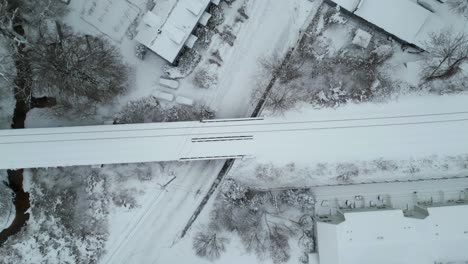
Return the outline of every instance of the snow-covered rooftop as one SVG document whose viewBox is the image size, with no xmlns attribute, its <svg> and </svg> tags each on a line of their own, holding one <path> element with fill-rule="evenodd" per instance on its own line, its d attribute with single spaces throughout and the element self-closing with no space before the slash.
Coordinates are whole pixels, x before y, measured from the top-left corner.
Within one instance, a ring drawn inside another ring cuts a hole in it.
<svg viewBox="0 0 468 264">
<path fill-rule="evenodd" d="M 156 3 L 154 8 L 146 13 L 143 18 L 137 29 L 138 32 L 135 39 L 171 63 L 175 60 L 209 4 L 211 0 L 161 0 Z"/>
<path fill-rule="evenodd" d="M 408 0 L 394 0 L 390 1 L 374 0 L 332 0 L 337 4 L 351 12 L 361 17 L 371 23 L 379 27 L 405 41 L 412 43 L 416 42 L 418 33 L 432 13 L 415 3 Z"/>
<path fill-rule="evenodd" d="M 80 15 L 82 19 L 95 27 L 101 32 L 118 42 L 121 42 L 127 30 L 137 17 L 140 11 L 139 8 L 129 1 L 113 0 L 101 1 L 103 0 L 86 0 L 83 6 L 83 9 Z"/>
<path fill-rule="evenodd" d="M 317 224 L 319 257 L 321 264 L 336 264 L 343 263 L 352 264 L 357 263 L 362 264 L 389 263 L 387 264 L 404 263 L 420 264 L 425 263 L 448 263 L 452 261 L 468 261 L 468 252 L 465 247 L 468 243 L 468 204 L 454 205 L 427 208 L 428 215 L 424 218 L 405 217 L 403 210 L 366 210 L 344 213 L 344 221 L 338 224 L 319 222 Z"/>
</svg>

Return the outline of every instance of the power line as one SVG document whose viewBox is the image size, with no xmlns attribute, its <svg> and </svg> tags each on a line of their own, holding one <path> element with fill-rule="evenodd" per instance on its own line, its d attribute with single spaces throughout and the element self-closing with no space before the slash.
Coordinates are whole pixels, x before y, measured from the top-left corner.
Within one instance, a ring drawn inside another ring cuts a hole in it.
<svg viewBox="0 0 468 264">
<path fill-rule="evenodd" d="M 0 145 L 11 144 L 43 143 L 60 142 L 67 142 L 90 141 L 110 140 L 129 139 L 157 138 L 166 137 L 186 137 L 195 136 L 222 135 L 247 134 L 269 133 L 274 132 L 288 132 L 303 131 L 326 130 L 351 129 L 358 128 L 386 127 L 399 126 L 422 125 L 447 123 L 464 122 L 468 121 L 468 118 L 462 118 L 464 119 L 441 120 L 432 121 L 410 122 L 398 123 L 382 124 L 364 125 L 328 127 L 299 128 L 282 129 L 258 130 L 253 130 L 237 132 L 213 132 L 205 133 L 189 134 L 167 135 L 139 136 L 123 136 L 119 137 L 97 138 L 76 139 L 50 140 L 27 141 L 5 142 L 1 142 Z M 47 133 L 42 135 L 48 135 Z"/>
<path fill-rule="evenodd" d="M 223 123 L 223 125 L 210 125 L 212 124 L 216 124 L 216 122 L 204 123 L 206 127 L 212 128 L 233 127 L 259 126 L 280 125 L 308 124 L 309 123 L 322 123 L 341 122 L 358 121 L 379 120 L 392 119 L 407 118 L 424 117 L 439 116 L 468 114 L 468 111 L 461 111 L 459 112 L 433 113 L 429 114 L 402 115 L 396 116 L 387 116 L 371 117 L 353 118 L 335 119 L 315 120 L 295 121 L 273 122 L 266 122 L 251 124 L 253 123 L 245 124 L 235 124 Z M 49 135 L 60 135 L 64 134 L 68 135 L 77 134 L 110 133 L 144 131 L 167 130 L 177 130 L 181 129 L 186 130 L 186 129 L 193 130 L 199 122 L 193 121 L 189 123 L 197 123 L 189 126 L 177 127 L 142 128 L 123 129 L 119 129 L 119 126 L 147 126 L 153 124 L 160 124 L 171 125 L 171 122 L 163 123 L 149 123 L 131 124 L 113 125 L 107 127 L 113 127 L 113 129 L 103 130 L 80 131 L 62 132 L 54 132 L 18 135 L 19 134 L 2 135 L 2 137 L 36 136 Z M 67 129 L 73 129 L 73 127 L 67 127 Z M 5 130 L 5 132 L 9 132 L 12 130 Z M 15 130 L 16 133 L 22 130 Z"/>
<path fill-rule="evenodd" d="M 271 122 L 266 122 L 251 124 L 253 123 L 245 124 L 235 124 L 223 123 L 223 125 L 207 125 L 210 124 L 214 124 L 217 122 L 203 123 L 208 124 L 201 128 L 215 128 L 238 127 L 248 127 L 278 125 L 287 125 L 315 123 L 347 122 L 352 121 L 361 121 L 378 120 L 407 118 L 424 117 L 444 116 L 451 115 L 457 115 L 468 114 L 468 111 L 462 111 L 458 112 L 450 112 L 440 113 L 422 114 L 391 116 L 369 117 L 358 118 L 340 119 L 313 120 L 297 121 Z M 66 134 L 64 135 L 82 134 L 105 133 L 133 132 L 142 131 L 172 130 L 192 130 L 197 127 L 198 122 L 192 121 L 196 123 L 189 126 L 177 127 L 144 128 L 119 129 L 119 126 L 131 126 L 132 124 L 117 125 L 109 126 L 114 128 L 107 130 L 77 131 L 63 132 L 50 132 L 46 133 L 24 134 L 20 135 L 16 134 L 6 135 L 2 135 L 2 137 L 36 136 L 53 135 L 59 135 Z M 134 124 L 132 125 L 146 126 L 150 125 L 150 123 L 142 124 Z M 151 123 L 152 124 L 164 124 L 169 125 L 172 123 Z M 188 134 L 181 134 L 179 135 L 171 135 L 174 136 L 183 136 Z M 15 133 L 21 133 L 21 130 L 15 130 Z M 209 133 L 212 134 L 224 134 L 222 133 Z M 9 132 L 11 130 L 5 130 L 5 132 Z"/>
</svg>

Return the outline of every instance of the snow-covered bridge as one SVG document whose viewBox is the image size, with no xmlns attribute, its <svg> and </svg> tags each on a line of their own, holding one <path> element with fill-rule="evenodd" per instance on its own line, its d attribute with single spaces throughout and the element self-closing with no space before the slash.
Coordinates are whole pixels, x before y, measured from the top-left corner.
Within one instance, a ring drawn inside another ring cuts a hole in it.
<svg viewBox="0 0 468 264">
<path fill-rule="evenodd" d="M 292 118 L 240 119 L 187 122 L 98 126 L 47 128 L 15 130 L 0 130 L 0 169 L 67 166 L 160 161 L 176 161 L 254 157 L 262 161 L 307 163 L 311 161 L 322 162 L 364 160 L 382 157 L 392 159 L 408 159 L 433 155 L 453 155 L 466 154 L 468 147 L 468 112 L 455 108 L 450 108 L 459 111 L 437 112 L 437 107 L 432 107 L 432 112 L 415 112 L 403 114 L 399 111 L 391 112 L 400 114 L 386 115 L 378 111 L 354 113 L 345 109 L 341 112 L 335 112 L 331 115 L 318 115 L 316 119 Z M 405 110 L 405 105 L 400 103 L 399 110 Z"/>
</svg>

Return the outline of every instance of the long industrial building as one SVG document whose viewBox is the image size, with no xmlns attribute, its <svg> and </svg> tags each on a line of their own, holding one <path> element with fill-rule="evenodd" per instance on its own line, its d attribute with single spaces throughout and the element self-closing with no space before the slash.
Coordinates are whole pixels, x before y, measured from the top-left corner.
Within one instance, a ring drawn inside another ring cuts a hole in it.
<svg viewBox="0 0 468 264">
<path fill-rule="evenodd" d="M 317 229 L 318 253 L 320 264 L 401 264 L 405 263 L 418 264 L 457 264 L 468 263 L 468 204 L 466 199 L 460 199 L 438 204 L 429 203 L 417 205 L 411 210 L 392 209 L 386 206 L 377 206 L 373 208 L 357 209 L 345 209 L 332 216 L 322 216 L 317 218 Z"/>
</svg>

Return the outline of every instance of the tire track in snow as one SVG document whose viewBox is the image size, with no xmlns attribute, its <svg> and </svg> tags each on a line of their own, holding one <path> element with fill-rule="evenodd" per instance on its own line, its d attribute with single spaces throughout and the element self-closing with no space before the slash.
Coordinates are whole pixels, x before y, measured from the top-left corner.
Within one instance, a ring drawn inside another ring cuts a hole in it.
<svg viewBox="0 0 468 264">
<path fill-rule="evenodd" d="M 201 190 L 200 194 L 204 194 L 207 191 L 206 182 L 210 182 L 217 175 L 212 170 L 216 171 L 221 165 L 221 161 L 209 162 L 194 162 L 181 172 L 177 172 L 178 178 L 174 185 L 170 184 L 166 190 L 161 190 L 147 208 L 140 210 L 144 210 L 143 215 L 139 215 L 137 220 L 130 230 L 125 230 L 120 237 L 117 245 L 111 246 L 112 250 L 101 263 L 146 263 L 148 259 L 156 260 L 159 254 L 164 248 L 169 247 L 173 239 L 178 234 L 169 232 L 180 230 L 179 228 L 166 228 L 169 226 L 175 226 L 173 222 L 191 215 L 186 216 L 186 212 L 191 212 L 191 207 L 196 206 L 196 201 L 202 198 L 194 199 L 193 195 L 199 189 Z M 186 221 L 181 220 L 181 229 Z M 185 189 L 180 187 L 185 185 Z"/>
</svg>

